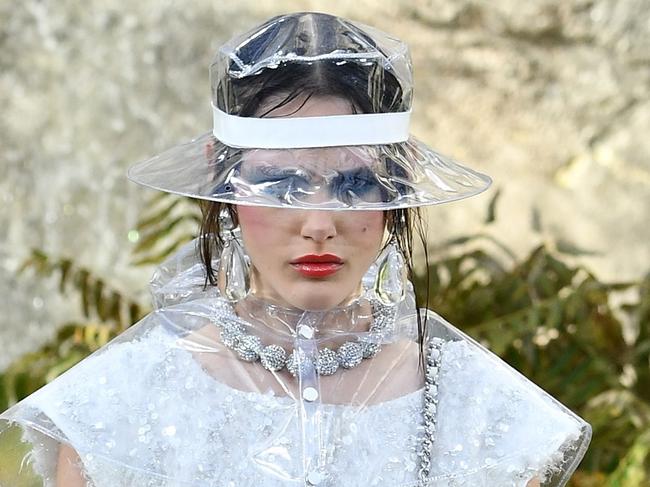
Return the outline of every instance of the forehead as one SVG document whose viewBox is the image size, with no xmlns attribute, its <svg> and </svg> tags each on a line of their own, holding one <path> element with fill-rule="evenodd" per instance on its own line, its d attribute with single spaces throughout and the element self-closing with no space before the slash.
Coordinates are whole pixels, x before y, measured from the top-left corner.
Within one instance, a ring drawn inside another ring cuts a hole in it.
<svg viewBox="0 0 650 487">
<path fill-rule="evenodd" d="M 245 151 L 242 157 L 242 170 L 273 166 L 285 169 L 292 168 L 309 171 L 318 174 L 328 174 L 332 172 L 343 171 L 363 167 L 370 167 L 373 163 L 373 157 L 367 147 L 363 150 L 357 147 L 330 147 L 299 149 L 254 149 Z M 298 96 L 283 104 L 286 96 L 281 94 L 268 99 L 257 112 L 258 116 L 263 113 L 265 118 L 272 118 L 321 117 L 351 114 L 355 111 L 350 100 L 340 96 L 324 96 L 318 95 L 306 96 Z"/>
<path fill-rule="evenodd" d="M 334 172 L 346 171 L 354 169 L 371 167 L 375 161 L 370 151 L 355 147 L 330 147 L 325 148 L 278 150 L 254 149 L 243 154 L 241 167 L 242 171 L 264 167 L 277 167 L 283 169 L 298 169 L 317 174 L 328 174 Z"/>
<path fill-rule="evenodd" d="M 354 113 L 353 103 L 345 97 L 332 95 L 311 95 L 307 94 L 295 96 L 289 93 L 281 93 L 268 97 L 255 112 L 255 116 L 264 116 L 264 118 L 273 118 L 284 117 L 288 118 L 299 117 L 331 116 L 338 115 L 348 115 Z"/>
</svg>

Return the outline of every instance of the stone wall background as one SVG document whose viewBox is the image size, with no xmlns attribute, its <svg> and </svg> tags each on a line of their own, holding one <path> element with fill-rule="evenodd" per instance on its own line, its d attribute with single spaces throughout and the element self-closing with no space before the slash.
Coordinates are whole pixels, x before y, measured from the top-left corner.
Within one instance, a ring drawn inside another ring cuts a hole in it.
<svg viewBox="0 0 650 487">
<path fill-rule="evenodd" d="M 481 224 L 491 194 L 429 210 L 430 241 L 483 230 L 496 236 L 522 255 L 542 240 L 572 244 L 595 254 L 580 258 L 604 280 L 635 279 L 650 268 L 650 0 L 505 0 L 305 1 L 118 1 L 98 0 L 18 1 L 0 0 L 0 351 L 0 371 L 13 358 L 50 338 L 58 324 L 78 317 L 78 306 L 58 294 L 55 280 L 43 280 L 29 274 L 16 277 L 14 272 L 33 246 L 55 255 L 71 256 L 119 288 L 146 298 L 146 283 L 152 268 L 134 268 L 127 262 L 132 243 L 127 236 L 150 192 L 125 181 L 127 165 L 208 130 L 211 125 L 207 68 L 216 48 L 230 37 L 271 16 L 288 11 L 317 10 L 344 16 L 378 27 L 410 43 L 416 76 L 413 133 L 441 151 L 491 175 L 502 192 L 496 224 L 484 229 Z M 533 231 L 531 221 L 537 211 L 543 231 Z"/>
</svg>

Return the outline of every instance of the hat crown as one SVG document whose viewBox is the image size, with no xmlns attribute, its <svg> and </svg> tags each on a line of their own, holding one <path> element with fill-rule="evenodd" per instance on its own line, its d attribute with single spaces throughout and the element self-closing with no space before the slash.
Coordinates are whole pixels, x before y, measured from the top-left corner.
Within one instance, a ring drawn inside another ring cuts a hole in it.
<svg viewBox="0 0 650 487">
<path fill-rule="evenodd" d="M 213 105 L 231 115 L 252 116 L 250 105 L 259 105 L 261 97 L 284 92 L 300 92 L 330 95 L 349 95 L 363 113 L 375 113 L 407 111 L 411 108 L 412 90 L 412 71 L 409 50 L 405 43 L 372 27 L 324 13 L 304 12 L 275 17 L 245 33 L 234 37 L 219 49 L 210 68 Z"/>
<path fill-rule="evenodd" d="M 328 210 L 386 210 L 436 204 L 462 199 L 480 193 L 490 185 L 490 178 L 436 152 L 409 135 L 412 93 L 411 62 L 407 46 L 398 39 L 369 26 L 330 15 L 318 13 L 294 13 L 273 18 L 242 35 L 236 36 L 219 49 L 210 67 L 213 119 L 212 131 L 132 167 L 128 175 L 134 181 L 156 189 L 223 203 L 274 207 Z"/>
</svg>

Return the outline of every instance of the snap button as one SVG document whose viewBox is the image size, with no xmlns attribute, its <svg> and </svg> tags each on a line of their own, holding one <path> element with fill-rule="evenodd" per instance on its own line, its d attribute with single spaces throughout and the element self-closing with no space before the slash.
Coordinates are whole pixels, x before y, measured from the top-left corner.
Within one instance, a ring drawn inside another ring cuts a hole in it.
<svg viewBox="0 0 650 487">
<path fill-rule="evenodd" d="M 303 398 L 307 401 L 311 402 L 315 401 L 318 397 L 319 396 L 318 392 L 315 388 L 311 387 L 306 387 L 303 391 Z"/>
<path fill-rule="evenodd" d="M 309 472 L 306 479 L 308 484 L 312 486 L 315 486 L 321 484 L 325 478 L 325 475 L 321 472 L 316 470 L 312 470 L 314 471 Z"/>
<path fill-rule="evenodd" d="M 314 335 L 314 329 L 311 327 L 307 325 L 300 325 L 298 329 L 298 333 L 302 338 L 307 339 L 312 339 Z"/>
</svg>

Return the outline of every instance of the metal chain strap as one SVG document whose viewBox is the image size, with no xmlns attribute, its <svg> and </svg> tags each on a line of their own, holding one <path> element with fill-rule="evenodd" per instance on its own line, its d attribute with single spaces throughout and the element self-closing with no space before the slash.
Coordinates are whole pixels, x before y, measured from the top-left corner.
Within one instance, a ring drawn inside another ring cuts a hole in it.
<svg viewBox="0 0 650 487">
<path fill-rule="evenodd" d="M 438 394 L 438 377 L 441 358 L 441 350 L 444 340 L 437 338 L 432 338 L 427 346 L 425 376 L 423 418 L 424 433 L 422 441 L 421 449 L 418 454 L 420 457 L 420 468 L 418 474 L 421 487 L 426 487 L 430 474 L 432 449 L 435 437 L 437 416 Z"/>
</svg>

